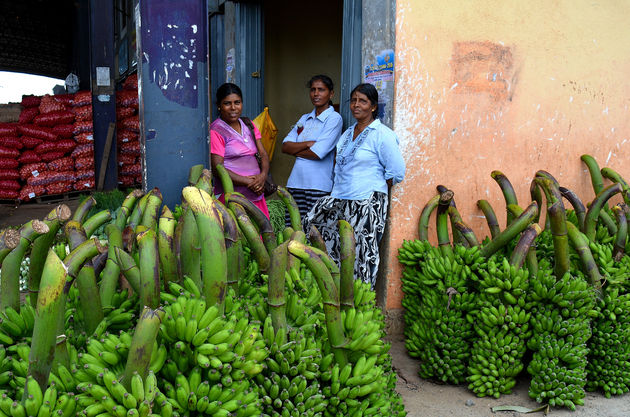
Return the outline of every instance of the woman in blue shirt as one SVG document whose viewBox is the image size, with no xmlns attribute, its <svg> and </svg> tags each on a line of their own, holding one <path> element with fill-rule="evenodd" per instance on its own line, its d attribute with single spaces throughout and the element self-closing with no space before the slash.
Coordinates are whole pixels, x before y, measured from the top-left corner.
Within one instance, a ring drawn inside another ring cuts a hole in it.
<svg viewBox="0 0 630 417">
<path fill-rule="evenodd" d="M 403 180 L 405 172 L 405 164 L 398 146 L 398 139 L 395 133 L 377 119 L 378 93 L 372 84 L 360 84 L 351 91 L 350 109 L 357 122 L 349 127 L 339 139 L 334 170 L 334 184 L 330 196 L 320 199 L 306 216 L 305 221 L 306 231 L 313 225 L 319 230 L 326 244 L 329 253 L 335 261 L 339 261 L 339 243 L 338 220 L 343 219 L 353 225 L 356 243 L 355 277 L 369 283 L 374 289 L 379 263 L 379 254 L 378 247 L 384 231 L 389 200 L 388 195 L 389 188 Z"/>
<path fill-rule="evenodd" d="M 296 161 L 294 165 L 287 184 L 287 188 L 297 203 L 301 216 L 305 216 L 319 198 L 329 194 L 332 188 L 332 174 L 334 159 L 334 150 L 341 133 L 342 125 L 342 117 L 333 109 L 331 100 L 334 94 L 332 81 L 327 75 L 314 75 L 307 84 L 310 91 L 310 98 L 314 108 L 311 112 L 302 116 L 283 141 L 282 151 L 296 157 Z"/>
</svg>

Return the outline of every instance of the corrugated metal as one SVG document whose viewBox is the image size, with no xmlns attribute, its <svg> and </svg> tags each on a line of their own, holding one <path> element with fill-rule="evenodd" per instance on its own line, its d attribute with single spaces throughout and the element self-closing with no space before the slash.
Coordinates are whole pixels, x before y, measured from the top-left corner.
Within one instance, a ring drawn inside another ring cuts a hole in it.
<svg viewBox="0 0 630 417">
<path fill-rule="evenodd" d="M 344 122 L 344 126 L 354 123 L 349 107 L 349 98 L 350 92 L 357 84 L 361 83 L 362 77 L 362 10 L 363 4 L 362 0 L 344 0 L 343 11 L 343 28 L 342 51 L 341 91 L 340 104 L 340 113 Z"/>
<path fill-rule="evenodd" d="M 243 92 L 243 115 L 252 118 L 258 115 L 264 105 L 264 84 L 263 80 L 264 74 L 264 55 L 262 6 L 260 2 L 236 3 L 236 55 L 237 59 L 236 70 L 236 82 L 241 88 Z"/>
<path fill-rule="evenodd" d="M 224 14 L 214 14 L 210 17 L 209 40 L 210 66 L 210 101 L 214 104 L 214 95 L 218 87 L 225 82 L 225 28 L 224 26 L 225 18 Z M 211 115 L 211 121 L 218 117 L 217 105 L 210 105 Z"/>
</svg>

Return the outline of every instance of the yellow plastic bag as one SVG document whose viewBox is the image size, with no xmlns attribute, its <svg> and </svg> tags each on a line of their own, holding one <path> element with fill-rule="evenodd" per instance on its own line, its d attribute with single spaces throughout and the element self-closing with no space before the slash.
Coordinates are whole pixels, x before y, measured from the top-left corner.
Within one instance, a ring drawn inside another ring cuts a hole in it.
<svg viewBox="0 0 630 417">
<path fill-rule="evenodd" d="M 254 119 L 252 121 L 261 133 L 261 137 L 262 143 L 268 155 L 270 162 L 272 159 L 273 153 L 275 148 L 275 144 L 278 131 L 276 126 L 271 118 L 269 114 L 268 107 L 265 107 L 263 111 Z"/>
</svg>

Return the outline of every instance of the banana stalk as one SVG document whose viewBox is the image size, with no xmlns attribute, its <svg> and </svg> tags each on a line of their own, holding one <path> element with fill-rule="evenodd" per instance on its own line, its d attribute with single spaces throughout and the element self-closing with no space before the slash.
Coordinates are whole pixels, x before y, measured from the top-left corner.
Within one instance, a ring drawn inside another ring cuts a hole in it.
<svg viewBox="0 0 630 417">
<path fill-rule="evenodd" d="M 277 192 L 284 204 L 289 214 L 291 226 L 294 230 L 301 230 L 303 231 L 299 209 L 295 201 L 292 196 L 284 187 L 278 186 Z"/>
<path fill-rule="evenodd" d="M 288 260 L 287 266 L 288 270 L 295 269 L 299 274 L 300 268 L 300 263 L 301 265 L 300 259 L 296 257 L 291 255 Z M 294 231 L 290 238 L 286 240 L 295 240 L 301 243 L 306 244 L 306 235 L 301 231 Z M 323 252 L 326 253 L 328 252 Z"/>
<path fill-rule="evenodd" d="M 515 192 L 511 183 L 508 179 L 502 172 L 496 170 L 491 172 L 491 176 L 498 184 L 503 194 L 506 203 L 506 207 L 509 205 L 518 205 L 517 198 Z M 510 225 L 514 220 L 514 219 L 508 210 L 507 217 L 507 225 Z"/>
<path fill-rule="evenodd" d="M 50 229 L 47 233 L 35 239 L 31 249 L 28 282 L 28 286 L 31 304 L 35 306 L 37 302 L 37 296 L 40 280 L 47 254 L 54 240 L 56 235 L 62 224 L 66 222 L 71 217 L 71 211 L 67 205 L 62 204 L 54 208 L 43 220 Z"/>
<path fill-rule="evenodd" d="M 474 246 L 478 245 L 478 241 L 474 233 L 463 221 L 463 220 L 452 199 L 451 204 L 447 210 L 451 223 L 451 229 L 453 232 L 453 236 L 454 244 L 460 244 L 466 247 Z"/>
<path fill-rule="evenodd" d="M 558 187 L 561 194 L 572 206 L 577 217 L 578 221 L 578 226 L 580 230 L 583 230 L 586 213 L 586 209 L 584 205 L 578 196 L 572 191 L 564 187 Z"/>
<path fill-rule="evenodd" d="M 104 268 L 106 264 L 108 257 L 109 257 L 107 251 L 106 253 L 102 253 L 96 256 L 92 259 L 92 265 L 94 268 L 95 275 L 99 277 Z"/>
<path fill-rule="evenodd" d="M 110 210 L 103 210 L 86 219 L 82 225 L 84 230 L 87 237 L 91 237 L 94 232 L 101 226 L 112 219 Z"/>
<path fill-rule="evenodd" d="M 461 221 L 457 221 L 452 225 L 461 235 L 466 241 L 469 247 L 479 246 L 479 242 L 476 236 L 471 228 Z"/>
<path fill-rule="evenodd" d="M 158 308 L 160 301 L 160 284 L 158 248 L 157 236 L 154 229 L 148 229 L 138 234 L 137 239 L 139 251 L 140 287 L 139 295 L 142 306 L 147 306 L 153 309 Z"/>
<path fill-rule="evenodd" d="M 481 255 L 487 258 L 489 257 L 503 247 L 526 228 L 534 219 L 538 211 L 538 206 L 536 202 L 532 202 L 523 213 L 519 216 L 505 229 L 496 237 L 481 249 Z"/>
<path fill-rule="evenodd" d="M 135 234 L 136 227 L 140 224 L 143 217 L 144 212 L 150 196 L 153 190 L 152 190 L 141 197 L 135 206 L 133 210 L 129 216 L 127 220 L 127 225 L 131 227 Z"/>
<path fill-rule="evenodd" d="M 194 213 L 199 233 L 199 241 L 201 248 L 201 260 L 203 283 L 203 292 L 209 306 L 216 304 L 221 312 L 223 312 L 227 286 L 227 259 L 225 243 L 223 236 L 223 229 L 212 197 L 204 191 L 194 187 L 185 187 L 182 192 L 184 198 Z"/>
<path fill-rule="evenodd" d="M 535 177 L 538 177 L 547 179 L 553 183 L 554 183 L 555 188 L 559 188 L 559 183 L 555 177 L 550 173 L 544 170 L 540 170 L 536 172 Z"/>
<path fill-rule="evenodd" d="M 612 236 L 616 235 L 617 231 L 617 225 L 615 221 L 607 211 L 604 210 L 608 208 L 609 207 L 604 206 L 602 210 L 600 210 L 599 215 L 599 220 L 607 229 L 609 234 Z"/>
<path fill-rule="evenodd" d="M 116 261 L 119 269 L 123 274 L 133 290 L 136 294 L 140 294 L 141 281 L 140 274 L 140 270 L 133 257 L 126 252 L 120 247 L 115 247 L 115 251 Z"/>
<path fill-rule="evenodd" d="M 11 307 L 17 311 L 20 311 L 20 296 L 19 289 L 20 267 L 25 254 L 35 239 L 44 234 L 49 232 L 49 228 L 45 223 L 38 220 L 32 220 L 23 225 L 19 230 L 20 238 L 18 245 L 5 256 L 2 262 L 2 278 L 0 281 L 0 309 Z"/>
<path fill-rule="evenodd" d="M 128 217 L 133 210 L 137 200 L 143 196 L 143 192 L 139 189 L 135 189 L 126 196 L 125 200 L 124 200 L 116 218 L 115 222 L 119 229 L 122 230 L 125 228 L 127 221 Z"/>
<path fill-rule="evenodd" d="M 451 225 L 451 230 L 453 238 L 453 246 L 459 244 L 468 247 L 468 243 L 455 226 L 455 223 L 459 221 L 463 222 L 459 213 L 456 207 L 456 204 L 454 198 L 452 198 L 449 204 L 448 212 Z M 449 190 L 444 186 L 439 184 L 436 188 L 440 195 L 444 192 Z"/>
<path fill-rule="evenodd" d="M 440 199 L 441 194 L 437 194 L 429 200 L 422 210 L 419 220 L 418 226 L 419 240 L 423 241 L 428 240 L 428 232 L 430 217 L 432 213 L 436 208 Z"/>
<path fill-rule="evenodd" d="M 13 229 L 5 229 L 0 232 L 0 262 L 2 262 L 7 255 L 16 247 L 18 246 L 20 239 L 20 234 L 17 230 Z"/>
<path fill-rule="evenodd" d="M 99 254 L 107 252 L 107 247 L 102 246 L 96 237 L 91 239 L 86 240 L 69 253 L 64 260 L 67 270 L 67 275 L 72 278 L 76 278 L 77 275 L 85 262 Z"/>
<path fill-rule="evenodd" d="M 538 205 L 538 207 L 543 207 L 543 200 L 541 188 L 538 184 L 534 178 L 530 185 L 530 192 L 531 200 L 536 202 Z M 539 223 L 542 210 L 540 210 L 534 220 L 535 223 Z M 546 224 L 550 220 L 546 217 Z"/>
<path fill-rule="evenodd" d="M 538 263 L 535 246 L 530 245 L 529 249 L 527 253 L 525 262 L 529 273 L 530 278 L 531 278 L 537 275 L 538 267 Z M 511 205 L 507 207 L 512 213 L 515 218 L 516 218 L 523 214 L 523 209 L 519 206 L 515 205 Z M 537 223 L 532 222 L 533 225 Z"/>
<path fill-rule="evenodd" d="M 140 225 L 144 226 L 151 229 L 154 229 L 157 223 L 159 217 L 161 204 L 162 204 L 163 197 L 159 189 L 160 188 L 155 187 L 149 194 L 146 205 L 143 212 L 142 219 Z"/>
<path fill-rule="evenodd" d="M 481 209 L 485 217 L 491 234 L 491 238 L 495 238 L 501 231 L 500 230 L 499 224 L 495 213 L 489 202 L 486 200 L 478 200 L 477 203 L 478 208 Z"/>
<path fill-rule="evenodd" d="M 581 156 L 581 160 L 585 163 L 589 171 L 594 192 L 597 195 L 604 189 L 603 180 L 600 169 L 595 159 L 589 155 L 585 154 Z"/>
<path fill-rule="evenodd" d="M 41 279 L 36 309 L 29 361 L 28 374 L 36 380 L 43 392 L 47 389 L 49 375 L 55 352 L 55 345 L 57 334 L 57 324 L 64 318 L 65 298 L 64 287 L 66 283 L 67 271 L 66 267 L 51 248 L 48 253 Z M 23 398 L 28 398 L 29 392 L 25 389 Z"/>
<path fill-rule="evenodd" d="M 589 247 L 589 241 L 587 237 L 576 228 L 570 221 L 567 225 L 569 239 L 574 248 L 581 260 L 584 272 L 589 278 L 591 284 L 595 290 L 600 290 L 602 286 L 601 282 L 602 278 L 597 265 L 593 257 Z"/>
<path fill-rule="evenodd" d="M 137 373 L 145 380 L 149 372 L 149 367 L 151 360 L 152 353 L 160 326 L 164 316 L 164 312 L 161 308 L 153 309 L 145 306 L 138 320 L 129 350 L 128 356 L 121 382 L 128 392 L 131 392 L 131 381 L 134 374 Z"/>
<path fill-rule="evenodd" d="M 89 335 L 93 334 L 104 316 L 95 275 L 94 267 L 86 264 L 80 271 L 76 279 L 77 286 L 79 293 L 79 299 L 85 325 L 85 332 Z"/>
<path fill-rule="evenodd" d="M 600 193 L 599 192 L 590 205 L 585 218 L 584 230 L 583 231 L 590 242 L 595 240 L 597 224 L 597 220 L 600 216 L 600 211 L 607 201 L 614 195 L 622 191 L 621 185 L 617 183 L 614 183 L 603 189 Z"/>
<path fill-rule="evenodd" d="M 320 258 L 324 264 L 328 269 L 335 285 L 339 292 L 340 284 L 340 270 L 338 266 L 333 259 L 329 256 L 327 252 L 320 251 L 318 248 L 310 247 L 313 253 L 320 257 Z"/>
<path fill-rule="evenodd" d="M 518 242 L 510 258 L 510 264 L 516 266 L 517 268 L 521 268 L 529 252 L 532 245 L 536 238 L 542 231 L 540 227 L 537 223 L 532 223 L 522 232 Z"/>
<path fill-rule="evenodd" d="M 267 271 L 270 263 L 269 254 L 263 244 L 256 229 L 245 211 L 240 205 L 233 203 L 230 208 L 234 213 L 239 226 L 246 238 L 254 257 L 261 271 Z"/>
<path fill-rule="evenodd" d="M 436 226 L 438 242 L 438 245 L 443 256 L 452 258 L 453 254 L 452 248 L 450 242 L 448 227 L 448 223 L 449 219 L 448 214 L 448 210 L 451 201 L 454 195 L 453 191 L 447 190 L 441 194 L 437 209 L 436 222 Z"/>
<path fill-rule="evenodd" d="M 111 223 L 104 228 L 108 238 L 108 258 L 104 269 L 101 274 L 100 293 L 100 299 L 103 308 L 112 308 L 113 306 L 112 302 L 117 286 L 119 278 L 120 270 L 116 255 L 116 248 L 122 248 L 123 242 L 122 233 L 119 227 L 115 224 Z"/>
<path fill-rule="evenodd" d="M 548 209 L 551 231 L 553 239 L 554 251 L 554 270 L 555 276 L 559 279 L 564 276 L 564 274 L 570 270 L 569 245 L 567 233 L 567 223 L 565 210 L 561 200 L 560 200 L 553 203 Z"/>
<path fill-rule="evenodd" d="M 202 175 L 202 173 L 204 170 L 204 165 L 202 164 L 197 164 L 199 165 L 194 165 L 190 167 L 188 179 L 188 185 L 196 185 Z"/>
<path fill-rule="evenodd" d="M 71 252 L 82 243 L 87 240 L 87 237 L 84 230 L 82 226 L 78 221 L 74 220 L 69 220 L 64 227 L 64 233 Z"/>
<path fill-rule="evenodd" d="M 269 269 L 268 284 L 268 305 L 274 331 L 276 333 L 281 329 L 287 330 L 286 313 L 286 301 L 284 292 L 285 286 L 285 274 L 287 270 L 288 257 L 288 242 L 284 242 L 273 250 Z"/>
<path fill-rule="evenodd" d="M 354 269 L 356 254 L 356 242 L 352 226 L 346 220 L 339 220 L 340 250 L 340 302 L 342 310 L 346 311 L 350 309 L 354 308 Z"/>
<path fill-rule="evenodd" d="M 316 280 L 322 296 L 323 309 L 326 318 L 326 322 L 328 337 L 336 360 L 341 370 L 347 364 L 347 358 L 345 350 L 343 349 L 346 343 L 340 309 L 339 293 L 328 268 L 317 254 L 310 248 L 305 245 L 295 241 L 291 241 L 288 245 L 288 249 L 291 254 L 300 258 L 311 271 Z"/>
<path fill-rule="evenodd" d="M 175 229 L 177 222 L 169 208 L 165 205 L 162 210 L 158 225 L 158 232 L 157 236 L 158 242 L 158 249 L 161 269 L 162 271 L 162 278 L 166 287 L 169 281 L 177 281 L 179 277 L 177 270 L 177 262 L 174 250 L 174 239 Z"/>
<path fill-rule="evenodd" d="M 261 234 L 263 242 L 267 251 L 270 255 L 277 244 L 277 240 L 270 221 L 263 212 L 248 199 L 241 195 L 233 193 L 225 193 L 225 200 L 227 204 L 236 203 L 243 207 L 250 218 L 256 225 Z"/>
<path fill-rule="evenodd" d="M 294 232 L 294 230 L 292 227 L 288 226 L 289 227 L 285 227 L 282 232 L 282 240 L 284 241 L 289 241 Z M 315 227 L 316 226 L 311 226 L 311 232 L 314 227 L 315 229 L 315 230 L 319 235 L 319 233 Z M 309 238 L 310 239 L 311 239 L 310 235 Z"/>
<path fill-rule="evenodd" d="M 242 242 L 237 222 L 232 212 L 225 207 L 220 201 L 214 199 L 214 206 L 220 216 L 221 222 L 223 225 L 223 231 L 226 249 L 227 269 L 227 286 L 236 290 L 238 286 L 238 281 L 243 262 L 240 255 L 243 253 Z"/>
<path fill-rule="evenodd" d="M 311 246 L 319 249 L 324 252 L 328 253 L 325 242 L 321 234 L 317 228 L 312 224 L 309 233 L 309 239 Z M 284 230 L 290 229 L 292 234 L 293 228 L 287 228 Z M 287 240 L 286 235 L 285 236 L 285 240 Z"/>
<path fill-rule="evenodd" d="M 619 183 L 622 187 L 622 194 L 624 201 L 627 205 L 630 205 L 630 197 L 628 194 L 630 191 L 630 186 L 621 175 L 611 168 L 606 167 L 601 169 L 601 173 L 604 178 L 606 178 L 615 183 Z"/>
<path fill-rule="evenodd" d="M 208 194 L 213 195 L 212 172 L 204 168 L 199 177 L 197 182 L 193 184 L 190 184 L 207 192 Z"/>
<path fill-rule="evenodd" d="M 91 196 L 90 196 L 78 205 L 73 215 L 72 220 L 82 223 L 93 206 L 97 201 Z"/>
<path fill-rule="evenodd" d="M 613 256 L 616 262 L 620 262 L 623 257 L 625 253 L 626 240 L 627 240 L 628 227 L 625 209 L 627 206 L 620 204 L 613 206 L 612 210 L 616 217 L 618 228 L 617 235 L 616 233 L 614 244 Z"/>
<path fill-rule="evenodd" d="M 176 256 L 178 260 L 178 273 L 181 280 L 185 275 L 192 279 L 200 289 L 202 286 L 201 275 L 199 239 L 197 226 L 194 214 L 188 205 L 184 205 L 184 210 L 175 228 L 174 241 L 174 248 Z"/>
<path fill-rule="evenodd" d="M 224 193 L 230 193 L 234 192 L 234 188 L 233 183 L 230 177 L 228 172 L 222 164 L 217 164 L 215 167 L 215 173 L 221 182 Z"/>
</svg>

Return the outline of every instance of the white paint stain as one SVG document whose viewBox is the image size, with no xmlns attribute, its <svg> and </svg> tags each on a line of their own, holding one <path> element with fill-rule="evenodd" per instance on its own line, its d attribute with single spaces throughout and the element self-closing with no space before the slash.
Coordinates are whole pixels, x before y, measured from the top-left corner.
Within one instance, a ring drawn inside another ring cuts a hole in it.
<svg viewBox="0 0 630 417">
<path fill-rule="evenodd" d="M 571 104 L 573 101 L 573 96 L 570 96 L 569 101 Z"/>
<path fill-rule="evenodd" d="M 607 165 L 610 160 L 612 155 L 613 155 L 612 152 L 613 151 L 610 151 L 606 160 L 606 163 Z"/>
<path fill-rule="evenodd" d="M 194 34 L 198 33 L 197 32 L 197 25 L 191 25 L 191 29 L 192 28 Z"/>
<path fill-rule="evenodd" d="M 603 114 L 607 115 L 609 114 L 609 110 L 607 106 L 602 112 Z"/>
</svg>

